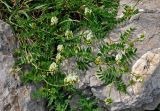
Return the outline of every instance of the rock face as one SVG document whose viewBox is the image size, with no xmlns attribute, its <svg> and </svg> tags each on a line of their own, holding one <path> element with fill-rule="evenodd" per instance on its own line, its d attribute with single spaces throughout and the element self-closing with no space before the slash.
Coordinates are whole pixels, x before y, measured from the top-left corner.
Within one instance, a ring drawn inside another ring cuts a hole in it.
<svg viewBox="0 0 160 111">
<path fill-rule="evenodd" d="M 129 94 L 124 94 L 117 91 L 113 85 L 105 86 L 95 75 L 97 68 L 91 68 L 85 72 L 77 72 L 82 75 L 80 77 L 81 80 L 79 84 L 77 84 L 77 88 L 81 89 L 85 92 L 90 96 L 94 96 L 103 101 L 107 98 L 112 98 L 114 102 L 110 105 L 106 105 L 102 104 L 106 109 L 103 111 L 135 111 L 154 110 L 160 103 L 160 0 L 142 0 L 137 6 L 138 9 L 140 9 L 140 13 L 135 16 L 123 26 L 116 28 L 110 35 L 112 41 L 117 40 L 121 32 L 131 27 L 135 27 L 136 31 L 133 33 L 133 37 L 145 32 L 145 41 L 136 44 L 138 51 L 138 56 L 134 62 L 134 64 L 132 67 L 132 75 L 128 78 L 132 78 L 136 82 L 131 86 L 127 88 Z M 36 89 L 32 85 L 26 86 L 21 86 L 18 77 L 15 75 L 11 75 L 11 69 L 14 63 L 14 59 L 11 52 L 16 46 L 15 42 L 11 28 L 7 24 L 0 20 L 0 111 L 45 111 L 44 105 L 43 101 L 33 101 L 31 98 L 31 91 Z M 120 8 L 118 15 L 121 16 L 123 9 L 124 4 L 131 5 L 135 5 L 137 0 L 120 0 L 122 8 Z M 72 60 L 65 61 L 64 66 L 65 64 L 64 70 L 74 70 L 75 64 L 74 59 L 70 59 Z"/>
<path fill-rule="evenodd" d="M 154 110 L 160 103 L 160 81 L 159 83 L 160 77 L 160 0 L 142 0 L 137 6 L 137 7 L 140 11 L 141 12 L 130 19 L 132 20 L 129 21 L 124 25 L 115 29 L 110 35 L 110 39 L 114 41 L 114 40 L 117 41 L 120 35 L 120 33 L 125 31 L 126 29 L 135 27 L 136 29 L 132 36 L 133 38 L 138 35 L 144 32 L 145 32 L 145 38 L 143 42 L 136 43 L 135 47 L 136 46 L 138 50 L 138 55 L 136 59 L 133 63 L 132 69 L 132 73 L 130 77 L 127 77 L 127 79 L 132 78 L 135 82 L 133 85 L 127 88 L 129 94 L 125 94 L 118 92 L 112 84 L 110 86 L 106 86 L 95 76 L 96 74 L 96 68 L 90 68 L 88 71 L 84 72 L 80 72 L 80 71 L 77 73 L 82 75 L 80 76 L 81 80 L 80 83 L 76 87 L 85 91 L 89 91 L 89 94 L 94 96 L 103 101 L 107 98 L 112 98 L 114 102 L 110 105 L 103 105 L 107 108 L 104 110 L 115 111 L 137 111 Z M 123 9 L 124 4 L 135 6 L 137 0 L 120 0 L 121 7 L 119 11 L 118 16 L 121 16 Z M 74 70 L 75 66 L 73 65 L 74 61 L 75 60 L 70 60 L 64 64 L 68 67 L 63 68 L 66 69 L 70 68 Z"/>
<path fill-rule="evenodd" d="M 160 0 L 156 0 L 152 1 L 148 0 L 140 0 L 143 2 L 139 2 L 137 6 L 137 7 L 140 11 L 140 13 L 133 17 L 126 25 L 119 28 L 118 29 L 119 32 L 122 32 L 127 29 L 131 27 L 136 27 L 135 36 L 140 34 L 141 33 L 145 32 L 145 37 L 146 37 L 144 41 L 140 43 L 136 44 L 136 45 L 138 49 L 138 53 L 139 57 L 143 55 L 147 51 L 151 50 L 155 48 L 159 48 L 160 46 L 160 42 L 159 44 L 160 38 Z M 120 0 L 120 3 L 122 7 L 119 11 L 118 16 L 122 14 L 124 4 L 130 5 L 133 6 L 135 5 L 137 0 Z M 111 33 L 115 36 L 119 35 L 115 32 L 117 34 Z"/>
<path fill-rule="evenodd" d="M 115 29 L 115 31 L 111 33 L 111 39 L 115 40 L 114 39 L 119 37 L 120 32 L 122 32 L 127 29 L 131 27 L 135 27 L 136 31 L 134 32 L 133 37 L 138 35 L 141 33 L 145 32 L 145 39 L 142 43 L 137 43 L 136 46 L 138 50 L 138 54 L 137 61 L 133 61 L 136 63 L 132 66 L 132 73 L 136 76 L 140 76 L 139 80 L 135 80 L 136 82 L 133 86 L 129 87 L 128 88 L 129 95 L 126 95 L 118 93 L 113 87 L 111 92 L 112 92 L 110 97 L 114 99 L 112 100 L 114 101 L 112 105 L 110 105 L 110 110 L 113 111 L 135 111 L 154 110 L 160 103 L 160 83 L 158 82 L 160 77 L 160 23 L 160 0 L 148 1 L 150 0 L 144 0 L 138 4 L 137 7 L 140 11 L 140 13 L 135 16 L 128 22 L 123 26 L 119 28 Z M 97 97 L 101 97 L 101 98 L 107 94 L 108 94 L 109 89 L 108 87 L 104 87 L 97 89 L 92 89 L 93 95 L 94 93 Z M 120 8 L 118 15 L 122 14 L 124 4 L 131 5 L 133 5 L 132 6 L 136 4 L 136 0 L 121 0 L 121 4 L 122 8 Z"/>
<path fill-rule="evenodd" d="M 19 79 L 17 75 L 12 75 L 11 71 L 14 64 L 14 59 L 12 53 L 13 50 L 16 46 L 16 42 L 11 27 L 6 23 L 0 20 L 0 111 L 46 111 L 44 107 L 44 102 L 42 101 L 35 101 L 31 99 L 31 95 L 33 90 L 36 88 L 30 85 L 26 86 L 21 86 L 20 83 Z"/>
<path fill-rule="evenodd" d="M 160 103 L 160 85 L 159 81 L 160 75 L 160 48 L 159 48 L 151 51 L 149 51 L 146 53 L 139 59 L 136 62 L 133 66 L 132 69 L 132 74 L 134 74 L 134 76 L 132 77 L 136 83 L 129 87 L 128 88 L 129 96 L 124 95 L 120 97 L 122 99 L 116 102 L 111 105 L 111 111 L 133 111 L 131 110 L 135 111 L 154 110 Z M 141 77 L 137 79 L 134 78 L 134 77 Z"/>
<path fill-rule="evenodd" d="M 143 42 L 135 44 L 138 50 L 138 56 L 136 60 L 133 62 L 135 63 L 132 67 L 132 73 L 135 75 L 140 76 L 142 77 L 138 80 L 137 80 L 136 84 L 129 88 L 128 89 L 129 93 L 130 91 L 130 96 L 128 97 L 125 95 L 117 98 L 121 98 L 121 100 L 111 105 L 111 109 L 109 110 L 116 111 L 135 111 L 154 110 L 160 103 L 160 98 L 159 100 L 160 91 L 159 87 L 160 85 L 159 81 L 160 73 L 160 54 L 159 56 L 160 47 L 160 0 L 148 1 L 150 0 L 142 0 L 137 6 L 137 7 L 140 11 L 140 13 L 135 16 L 128 22 L 123 26 L 119 28 L 118 28 L 113 32 L 111 33 L 111 37 L 118 38 L 119 34 L 119 32 L 122 32 L 127 29 L 131 27 L 135 27 L 136 31 L 134 32 L 133 37 L 140 34 L 140 33 L 145 32 L 145 38 Z M 132 6 L 136 4 L 136 0 L 121 0 L 121 7 L 125 4 L 133 5 Z M 120 16 L 122 14 L 123 8 L 123 6 L 119 11 L 118 15 Z M 114 93 L 113 95 L 118 95 Z"/>
</svg>

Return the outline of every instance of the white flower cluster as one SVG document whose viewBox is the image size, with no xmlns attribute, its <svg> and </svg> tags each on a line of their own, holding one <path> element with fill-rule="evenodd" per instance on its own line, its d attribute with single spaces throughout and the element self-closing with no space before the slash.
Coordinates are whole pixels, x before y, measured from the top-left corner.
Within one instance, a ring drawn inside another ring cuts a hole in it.
<svg viewBox="0 0 160 111">
<path fill-rule="evenodd" d="M 58 69 L 58 65 L 54 62 L 50 65 L 49 70 L 50 72 L 51 70 L 51 74 L 55 73 Z"/>
<path fill-rule="evenodd" d="M 64 46 L 62 45 L 58 45 L 57 47 L 57 51 L 62 52 L 64 50 Z"/>
<path fill-rule="evenodd" d="M 64 46 L 62 45 L 58 45 L 57 48 L 58 54 L 57 52 L 56 59 L 56 63 L 61 61 L 63 59 L 63 55 L 62 57 L 61 53 L 64 49 Z"/>
<path fill-rule="evenodd" d="M 60 62 L 63 58 L 64 57 L 60 54 L 62 53 L 58 53 L 56 56 L 56 63 Z"/>
<path fill-rule="evenodd" d="M 92 12 L 92 10 L 87 7 L 85 7 L 84 15 L 85 14 L 86 15 L 90 15 Z"/>
<path fill-rule="evenodd" d="M 68 38 L 66 39 L 69 39 L 73 37 L 73 32 L 68 30 L 65 32 L 65 36 Z"/>
<path fill-rule="evenodd" d="M 58 21 L 58 18 L 55 16 L 54 15 L 51 19 L 51 25 L 57 25 Z"/>
<path fill-rule="evenodd" d="M 117 54 L 115 59 L 118 63 L 122 58 L 123 56 L 121 52 L 117 52 L 119 53 Z"/>
<path fill-rule="evenodd" d="M 84 38 L 85 38 L 86 42 L 87 43 L 89 43 L 87 44 L 91 43 L 93 36 L 94 38 L 92 31 L 91 30 L 87 30 L 81 33 Z"/>
<path fill-rule="evenodd" d="M 57 47 L 57 51 L 60 53 L 57 53 L 56 57 L 56 61 L 55 59 L 56 62 L 54 62 L 50 65 L 49 70 L 51 73 L 51 74 L 56 73 L 57 69 L 58 71 L 58 67 L 57 63 L 62 60 L 63 57 L 60 52 L 62 52 L 64 48 L 63 45 L 58 45 Z"/>
<path fill-rule="evenodd" d="M 67 75 L 64 80 L 64 83 L 68 85 L 72 85 L 78 82 L 79 82 L 79 78 L 76 74 L 72 73 L 68 75 Z"/>
</svg>

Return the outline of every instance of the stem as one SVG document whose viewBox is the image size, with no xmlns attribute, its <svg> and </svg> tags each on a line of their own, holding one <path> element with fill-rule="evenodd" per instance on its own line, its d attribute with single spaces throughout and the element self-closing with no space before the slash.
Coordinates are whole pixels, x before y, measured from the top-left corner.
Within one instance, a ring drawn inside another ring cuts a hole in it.
<svg viewBox="0 0 160 111">
<path fill-rule="evenodd" d="M 48 85 L 56 87 L 64 87 L 68 85 L 55 85 L 51 83 L 48 82 L 48 81 L 43 78 L 43 76 L 40 76 L 44 79 L 42 80 Z"/>
<path fill-rule="evenodd" d="M 77 20 L 68 19 L 70 20 L 65 20 L 59 23 L 60 24 L 67 22 L 70 22 L 68 21 L 73 22 L 81 22 Z"/>
</svg>

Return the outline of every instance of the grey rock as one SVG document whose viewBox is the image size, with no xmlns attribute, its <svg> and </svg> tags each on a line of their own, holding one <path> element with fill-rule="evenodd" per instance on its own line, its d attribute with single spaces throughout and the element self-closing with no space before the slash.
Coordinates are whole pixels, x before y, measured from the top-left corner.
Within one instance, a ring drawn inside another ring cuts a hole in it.
<svg viewBox="0 0 160 111">
<path fill-rule="evenodd" d="M 80 75 L 80 82 L 75 86 L 79 89 L 81 89 L 85 91 L 87 88 L 91 89 L 90 92 L 94 96 L 98 98 L 99 100 L 103 101 L 107 98 L 111 98 L 113 99 L 113 103 L 109 105 L 104 104 L 104 102 L 101 102 L 101 105 L 107 109 L 111 111 L 137 111 L 154 110 L 160 103 L 160 84 L 159 80 L 160 76 L 160 0 L 143 0 L 136 6 L 140 11 L 140 13 L 131 18 L 128 22 L 123 25 L 118 27 L 110 33 L 110 38 L 108 38 L 104 39 L 104 42 L 112 43 L 113 42 L 117 42 L 121 33 L 125 31 L 127 29 L 135 27 L 136 29 L 133 33 L 132 38 L 133 38 L 142 33 L 145 32 L 145 39 L 141 42 L 136 43 L 135 45 L 138 49 L 137 54 L 137 58 L 133 61 L 132 68 L 132 74 L 129 74 L 130 76 L 125 75 L 126 80 L 130 80 L 131 79 L 135 80 L 135 84 L 127 88 L 129 94 L 125 94 L 118 91 L 116 89 L 113 84 L 106 86 L 97 78 L 96 77 L 96 67 L 94 66 L 87 71 L 86 72 L 82 72 L 78 70 L 75 71 Z M 118 13 L 118 17 L 122 15 L 122 12 L 125 4 L 134 6 L 136 4 L 136 0 L 120 0 L 121 8 L 120 8 Z M 63 65 L 67 70 L 70 65 L 72 69 L 76 69 L 75 65 L 72 65 L 76 62 L 75 61 L 71 61 L 64 64 Z M 138 76 L 140 76 L 140 78 L 139 79 L 135 79 L 133 75 L 133 73 Z M 97 52 L 98 50 L 94 51 Z M 97 44 L 96 47 L 98 46 Z"/>
<path fill-rule="evenodd" d="M 133 38 L 140 34 L 140 33 L 145 32 L 145 38 L 143 42 L 136 43 L 135 46 L 137 47 L 138 51 L 138 56 L 134 62 L 133 63 L 132 69 L 132 73 L 137 74 L 141 76 L 142 81 L 137 81 L 136 84 L 128 88 L 129 95 L 120 94 L 116 91 L 114 90 L 110 92 L 112 92 L 111 97 L 114 101 L 112 105 L 110 105 L 110 110 L 113 111 L 135 111 L 154 110 L 160 103 L 160 97 L 159 99 L 160 91 L 159 87 L 160 85 L 158 81 L 158 80 L 160 76 L 160 54 L 159 56 L 160 48 L 159 50 L 160 44 L 160 4 L 160 0 L 148 1 L 150 0 L 144 0 L 138 4 L 137 8 L 141 10 L 144 9 L 140 13 L 131 18 L 132 19 L 123 26 L 117 28 L 116 30 L 119 30 L 119 32 L 115 31 L 114 30 L 111 34 L 111 40 L 119 37 L 120 33 L 131 27 L 135 27 L 137 29 L 136 30 L 133 34 Z M 120 8 L 118 15 L 122 14 L 124 4 L 131 5 L 133 6 L 136 2 L 135 0 L 121 0 L 121 4 L 122 8 Z M 101 91 L 106 93 L 109 92 L 105 90 L 108 88 L 102 88 L 104 89 L 96 90 L 97 92 Z M 101 97 L 103 93 L 100 93 L 98 97 Z"/>
<path fill-rule="evenodd" d="M 115 35 L 118 39 L 120 33 L 127 29 L 131 27 L 133 28 L 134 26 L 136 29 L 136 30 L 133 35 L 133 37 L 135 37 L 140 34 L 144 32 L 145 32 L 145 40 L 142 42 L 137 43 L 136 46 L 138 49 L 138 53 L 139 57 L 143 55 L 146 52 L 155 48 L 159 48 L 160 46 L 160 42 L 159 44 L 160 38 L 160 0 L 156 0 L 152 1 L 148 0 L 141 0 L 141 2 L 135 7 L 139 9 L 139 10 L 143 10 L 141 9 L 145 10 L 143 11 L 131 18 L 131 20 L 125 25 L 121 27 L 118 27 L 117 30 L 120 30 L 118 34 L 116 31 L 111 33 L 111 36 L 115 37 Z M 123 7 L 124 9 L 124 4 L 125 4 L 133 6 L 135 5 L 137 0 L 120 0 L 121 6 L 122 6 L 119 10 L 118 15 L 122 15 Z"/>
<path fill-rule="evenodd" d="M 151 51 L 149 51 L 145 54 L 138 60 L 136 62 L 133 66 L 132 69 L 132 74 L 134 74 L 134 76 L 137 76 L 137 75 L 141 77 L 141 81 L 140 79 L 134 79 L 134 77 L 132 78 L 135 80 L 135 84 L 127 88 L 133 89 L 132 90 L 130 94 L 130 98 L 125 95 L 123 97 L 118 103 L 118 101 L 113 103 L 111 106 L 111 111 L 123 111 L 128 110 L 128 109 L 132 111 L 136 110 L 140 111 L 149 110 L 154 110 L 160 103 L 160 97 L 159 99 L 160 93 L 160 85 L 158 81 L 160 77 L 160 48 L 156 49 Z"/>
<path fill-rule="evenodd" d="M 131 18 L 132 19 L 123 26 L 117 28 L 116 30 L 119 30 L 119 32 L 115 31 L 114 30 L 111 34 L 111 40 L 119 37 L 120 33 L 131 27 L 135 27 L 137 29 L 136 30 L 133 34 L 132 39 L 141 33 L 145 32 L 145 37 L 144 41 L 135 44 L 138 50 L 138 56 L 134 62 L 133 63 L 132 69 L 132 73 L 140 75 L 142 80 L 139 81 L 137 80 L 136 84 L 128 88 L 129 95 L 119 94 L 115 90 L 110 92 L 112 92 L 111 97 L 114 101 L 112 105 L 110 105 L 110 110 L 113 111 L 135 111 L 154 110 L 160 103 L 160 90 L 159 88 L 160 84 L 158 80 L 160 76 L 160 54 L 159 56 L 160 48 L 159 50 L 160 44 L 160 4 L 160 0 L 156 0 L 152 1 L 148 0 L 144 0 L 138 4 L 137 7 L 138 9 L 143 10 L 138 14 Z M 136 0 L 120 0 L 122 8 L 120 8 L 118 15 L 122 14 L 124 4 L 131 5 L 133 6 L 136 2 Z M 104 88 L 96 91 L 100 92 L 98 91 L 102 90 L 106 92 L 106 93 L 109 92 L 105 90 L 108 88 Z M 104 93 L 102 93 L 98 95 L 102 95 Z"/>
<path fill-rule="evenodd" d="M 45 102 L 41 100 L 34 100 L 31 98 L 33 90 L 36 90 L 36 88 L 32 85 L 21 86 L 19 76 L 16 74 L 12 74 L 12 68 L 15 62 L 15 60 L 12 53 L 13 51 L 17 46 L 16 40 L 15 39 L 14 34 L 11 27 L 6 23 L 0 20 L 0 111 L 46 111 L 45 106 L 44 108 Z"/>
</svg>

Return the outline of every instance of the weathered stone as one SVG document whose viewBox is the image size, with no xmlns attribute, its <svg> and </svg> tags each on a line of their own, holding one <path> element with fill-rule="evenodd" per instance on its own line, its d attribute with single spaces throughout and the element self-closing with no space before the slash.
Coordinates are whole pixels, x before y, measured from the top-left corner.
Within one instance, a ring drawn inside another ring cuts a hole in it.
<svg viewBox="0 0 160 111">
<path fill-rule="evenodd" d="M 89 69 L 88 71 L 84 72 L 76 70 L 80 76 L 80 83 L 76 87 L 83 90 L 90 96 L 92 95 L 97 97 L 102 101 L 107 98 L 112 98 L 114 102 L 110 105 L 103 105 L 112 111 L 135 111 L 154 110 L 160 103 L 160 42 L 160 0 L 142 0 L 136 7 L 139 9 L 140 13 L 133 17 L 125 24 L 120 27 L 117 27 L 110 35 L 110 39 L 106 39 L 103 41 L 110 43 L 118 41 L 120 33 L 127 29 L 135 26 L 136 30 L 133 34 L 133 38 L 145 31 L 145 38 L 143 42 L 140 42 L 135 45 L 138 50 L 138 56 L 134 62 L 132 69 L 132 73 L 130 77 L 125 77 L 128 79 L 126 80 L 133 79 L 136 83 L 127 88 L 129 95 L 118 92 L 114 86 L 114 85 L 105 86 L 95 75 L 96 71 L 96 67 L 95 66 Z M 12 31 L 9 25 L 1 21 L 0 22 L 0 111 L 45 111 L 44 104 L 42 101 L 33 101 L 31 98 L 31 93 L 36 88 L 30 85 L 26 86 L 20 86 L 19 77 L 16 75 L 11 75 L 11 69 L 14 63 L 14 59 L 11 52 L 16 46 Z M 69 70 L 71 71 L 75 71 L 75 59 L 65 60 L 63 69 L 65 72 Z M 125 4 L 134 6 L 137 0 L 120 0 L 121 7 L 118 13 L 118 17 L 121 17 L 123 9 Z M 99 43 L 95 43 L 94 49 L 95 53 L 99 51 L 97 47 Z M 139 78 L 136 77 L 139 76 Z"/>
<path fill-rule="evenodd" d="M 14 50 L 17 46 L 15 39 L 14 34 L 11 27 L 6 23 L 0 20 L 0 111 L 45 111 L 44 102 L 45 101 L 36 101 L 31 98 L 33 90 L 37 89 L 34 86 L 30 85 L 25 86 L 21 86 L 19 78 L 19 76 L 15 74 L 13 76 L 11 72 L 14 64 L 15 60 L 12 54 L 13 48 Z"/>
<path fill-rule="evenodd" d="M 147 51 L 151 50 L 155 48 L 159 48 L 160 46 L 160 42 L 159 44 L 160 38 L 160 3 L 159 5 L 160 0 L 156 0 L 152 1 L 148 0 L 141 0 L 141 2 L 136 5 L 137 8 L 141 10 L 143 9 L 143 11 L 140 11 L 140 13 L 131 18 L 131 20 L 124 25 L 124 26 L 116 28 L 111 34 L 111 38 L 118 38 L 121 32 L 125 32 L 123 31 L 131 27 L 133 28 L 134 26 L 136 29 L 136 30 L 133 35 L 133 37 L 135 37 L 140 34 L 144 32 L 145 34 L 145 38 L 143 42 L 140 42 L 136 44 L 136 46 L 138 49 L 138 53 L 139 57 L 145 53 Z M 136 4 L 137 0 L 120 0 L 121 7 L 118 13 L 118 16 L 122 15 L 123 7 L 124 9 L 124 4 L 130 5 L 133 6 Z"/>
<path fill-rule="evenodd" d="M 135 37 L 141 33 L 145 32 L 145 38 L 143 42 L 140 42 L 135 45 L 137 47 L 138 51 L 138 59 L 139 57 L 141 58 L 137 61 L 136 60 L 133 62 L 137 62 L 133 65 L 132 69 L 132 73 L 135 75 L 133 78 L 135 81 L 135 76 L 139 76 L 140 77 L 136 82 L 134 86 L 128 87 L 128 91 L 130 95 L 119 94 L 114 91 L 110 91 L 114 93 L 110 96 L 114 101 L 110 108 L 111 111 L 136 111 L 153 110 L 160 104 L 160 100 L 159 98 L 160 92 L 159 88 L 160 84 L 159 85 L 158 79 L 160 76 L 160 69 L 159 71 L 160 63 L 160 49 L 155 49 L 160 47 L 160 7 L 159 0 L 150 1 L 148 0 L 144 0 L 138 4 L 137 8 L 144 11 L 140 11 L 140 13 L 135 16 L 128 22 L 123 26 L 116 29 L 115 30 L 115 31 L 111 33 L 111 39 L 115 40 L 115 38 L 119 39 L 118 38 L 121 32 L 131 27 L 135 27 L 136 31 L 134 32 L 133 37 Z M 121 0 L 121 6 L 124 6 L 124 4 L 131 5 L 135 5 L 136 1 L 137 0 Z M 123 8 L 120 8 L 118 16 L 122 14 Z M 99 91 L 104 90 L 108 88 L 104 88 L 102 89 L 96 91 Z M 117 98 L 122 98 L 120 99 L 119 99 L 119 103 Z M 109 91 L 105 91 L 106 94 Z M 103 96 L 102 95 L 101 92 L 99 95 Z M 119 95 L 121 96 L 116 96 Z"/>
<path fill-rule="evenodd" d="M 160 96 L 160 85 L 158 81 L 160 77 L 160 48 L 156 49 L 151 51 L 149 51 L 145 54 L 138 60 L 136 62 L 133 66 L 132 69 L 132 74 L 134 74 L 134 75 L 132 78 L 135 82 L 136 83 L 131 86 L 127 88 L 131 90 L 129 96 L 131 97 L 127 97 L 125 94 L 119 102 L 114 102 L 111 107 L 111 111 L 124 111 L 128 109 L 131 111 L 137 110 L 140 111 L 149 110 L 153 110 L 157 107 L 160 102 L 159 98 L 156 98 Z M 136 79 L 134 78 L 135 76 L 139 76 L 141 78 Z"/>
<path fill-rule="evenodd" d="M 103 101 L 107 98 L 112 98 L 114 102 L 110 105 L 104 105 L 102 101 L 102 103 L 105 107 L 111 111 L 135 111 L 154 110 L 160 103 L 160 84 L 159 80 L 160 76 L 160 0 L 152 0 L 154 1 L 147 0 L 143 0 L 138 4 L 135 6 L 139 9 L 140 13 L 131 18 L 128 22 L 112 31 L 109 38 L 104 39 L 104 42 L 113 43 L 111 42 L 116 42 L 119 40 L 120 34 L 126 30 L 127 29 L 135 27 L 136 29 L 133 33 L 132 38 L 136 37 L 140 34 L 144 32 L 145 34 L 145 39 L 141 42 L 136 43 L 135 45 L 138 49 L 137 53 L 137 57 L 134 62 L 133 60 L 132 73 L 128 78 L 127 74 L 125 78 L 126 81 L 132 79 L 134 80 L 135 84 L 127 88 L 127 90 L 129 94 L 125 94 L 118 91 L 116 89 L 112 84 L 108 86 L 106 86 L 97 78 L 96 77 L 96 67 L 94 66 L 87 71 L 86 72 L 82 72 L 78 70 L 76 70 L 77 72 L 80 76 L 80 83 L 75 86 L 79 89 L 81 89 L 86 90 L 87 88 L 91 89 L 90 92 L 91 93 L 99 99 Z M 120 0 L 121 7 L 118 13 L 118 16 L 121 16 L 125 4 L 134 6 L 135 5 L 137 0 Z M 74 72 L 75 66 L 75 60 L 68 61 L 68 62 L 64 64 L 65 68 L 66 69 L 71 68 Z M 96 43 L 95 49 L 97 49 L 99 43 Z M 98 50 L 94 51 L 98 53 Z"/>
</svg>

